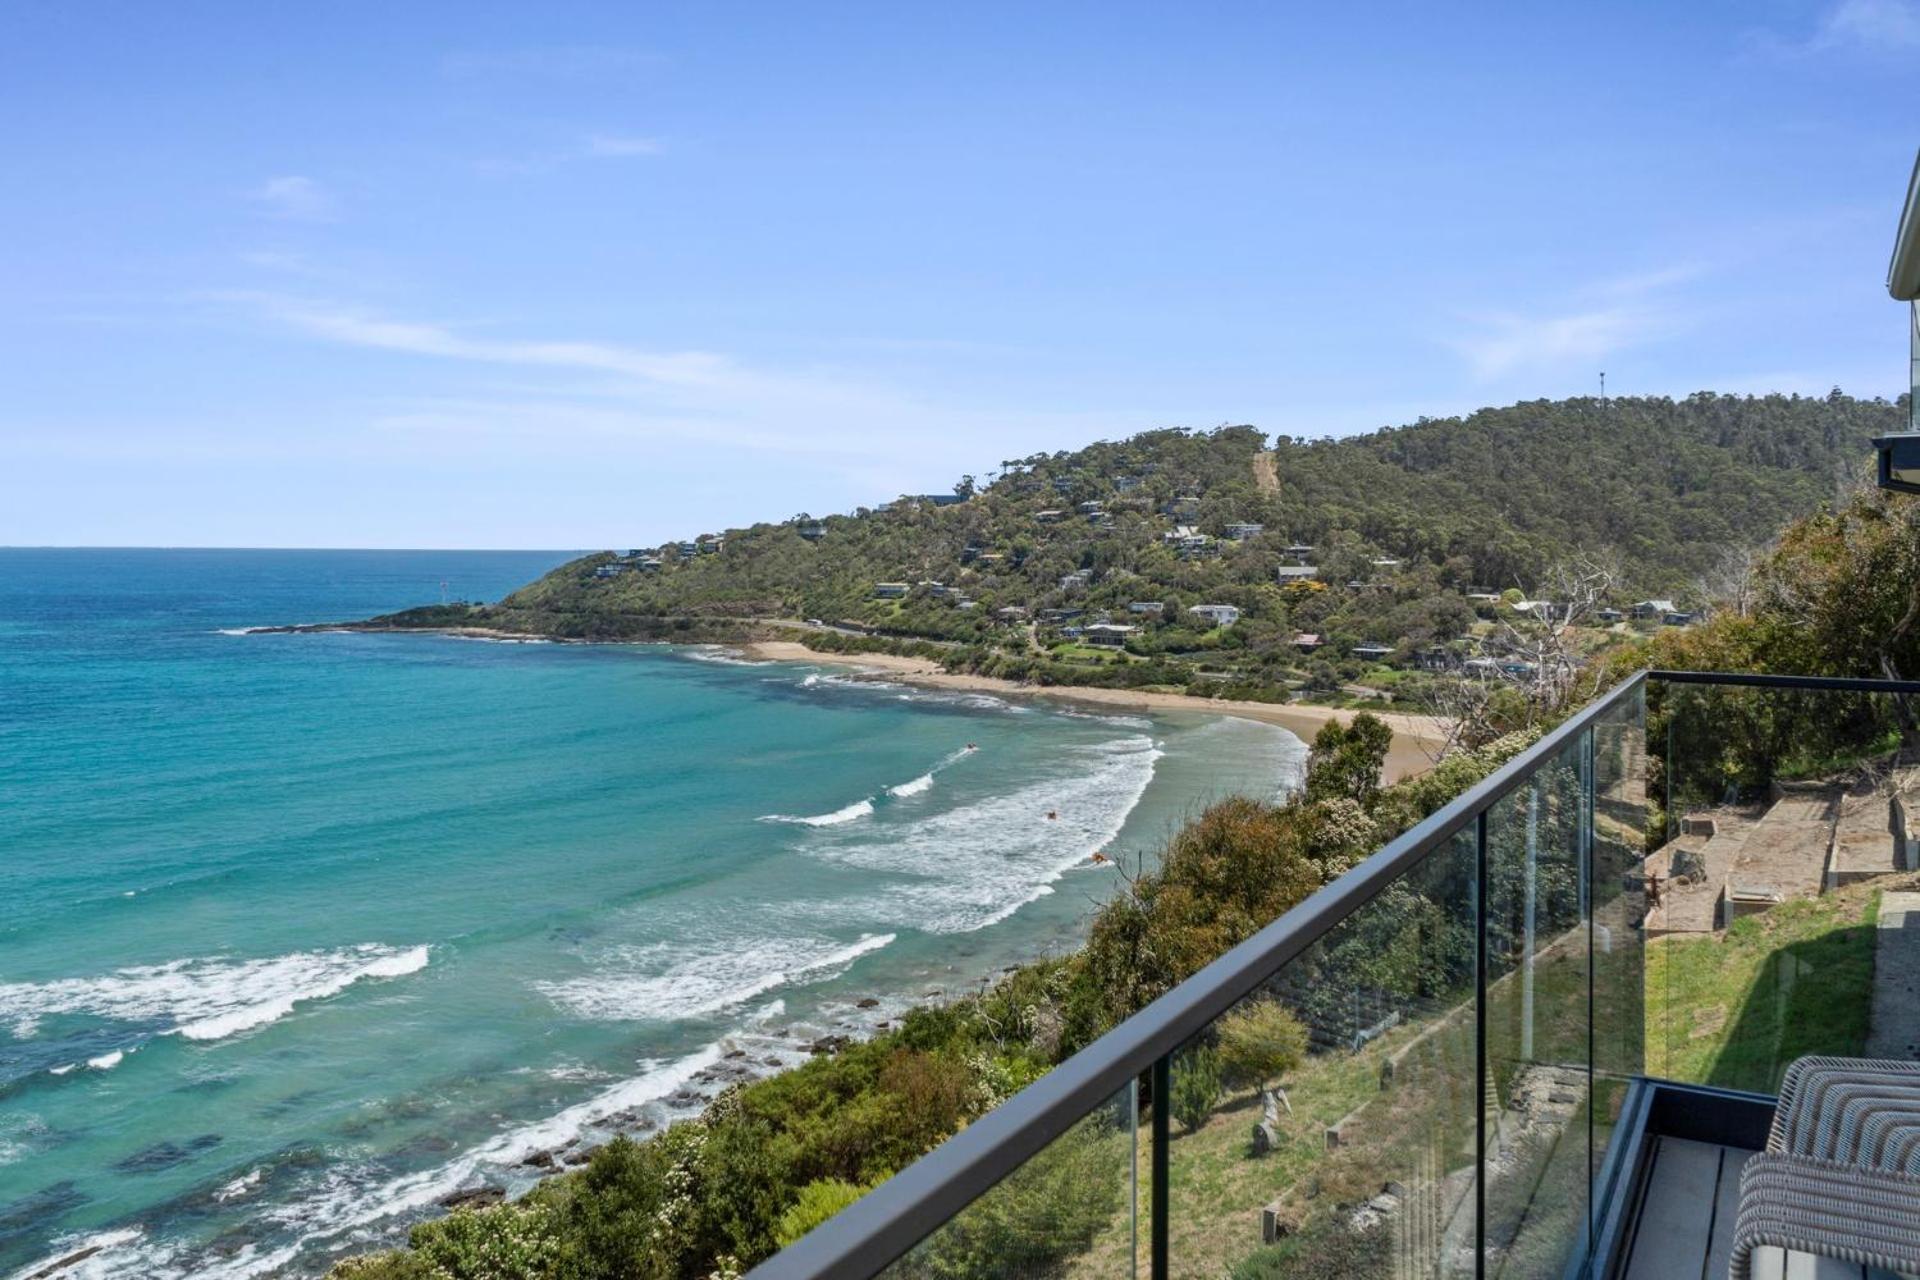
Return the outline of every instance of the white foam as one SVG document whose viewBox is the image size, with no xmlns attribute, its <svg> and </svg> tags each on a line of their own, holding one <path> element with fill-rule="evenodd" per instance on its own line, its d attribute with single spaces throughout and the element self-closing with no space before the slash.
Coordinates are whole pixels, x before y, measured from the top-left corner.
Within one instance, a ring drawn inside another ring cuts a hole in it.
<svg viewBox="0 0 1920 1280">
<path fill-rule="evenodd" d="M 1152 779 L 1160 752 L 1149 737 L 1140 735 L 1060 752 L 1062 773 L 879 832 L 852 829 L 819 831 L 802 844 L 802 852 L 830 861 L 901 877 L 904 881 L 847 906 L 861 918 L 938 933 L 966 932 L 984 928 L 1009 916 L 1021 906 L 1048 893 L 1065 872 L 1105 849 L 1118 835 Z"/>
<path fill-rule="evenodd" d="M 728 1009 L 795 982 L 819 982 L 835 976 L 859 957 L 893 943 L 895 934 L 865 935 L 851 945 L 826 938 L 777 938 L 729 940 L 696 950 L 683 943 L 615 949 L 604 969 L 587 977 L 534 984 L 541 992 L 577 1016 L 597 1020 L 670 1020 L 702 1016 Z"/>
<path fill-rule="evenodd" d="M 0 984 L 0 1018 L 10 1019 L 17 1039 L 36 1035 L 42 1019 L 62 1015 L 85 1015 L 115 1021 L 155 1025 L 155 1034 L 176 1034 L 191 1040 L 215 1040 L 275 1021 L 302 1003 L 327 998 L 364 979 L 391 979 L 418 971 L 430 961 L 427 946 L 404 948 L 370 944 L 337 950 L 304 952 L 262 959 L 203 958 L 127 968 L 99 977 L 58 979 L 46 982 Z"/>
<path fill-rule="evenodd" d="M 751 659 L 739 651 L 721 646 L 689 646 L 679 651 L 686 657 L 694 660 L 722 665 L 758 667 L 774 665 L 771 661 Z"/>
<path fill-rule="evenodd" d="M 776 814 L 763 816 L 760 821 L 802 825 L 812 827 L 825 827 L 841 825 L 874 814 L 873 800 L 869 797 L 829 813 L 810 816 L 800 816 Z"/>
<path fill-rule="evenodd" d="M 266 1172 L 266 1166 L 258 1166 L 247 1173 L 230 1181 L 214 1191 L 213 1196 L 215 1200 L 225 1203 L 244 1197 L 264 1179 Z"/>
<path fill-rule="evenodd" d="M 934 777 L 933 773 L 926 773 L 908 782 L 888 787 L 888 794 L 898 797 L 908 797 L 925 793 L 934 786 Z"/>
<path fill-rule="evenodd" d="M 391 1178 L 371 1179 L 348 1168 L 334 1167 L 311 1193 L 285 1203 L 259 1205 L 255 1221 L 287 1233 L 291 1243 L 267 1251 L 252 1243 L 229 1257 L 213 1256 L 179 1242 L 147 1240 L 140 1229 L 59 1240 L 55 1251 L 11 1278 L 20 1280 L 80 1249 L 98 1245 L 101 1251 L 59 1275 L 65 1280 L 237 1280 L 279 1272 L 309 1247 L 339 1246 L 347 1242 L 375 1244 L 367 1229 L 387 1220 L 428 1209 L 452 1192 L 487 1178 L 504 1179 L 534 1152 L 558 1148 L 622 1115 L 656 1103 L 692 1082 L 701 1071 L 721 1060 L 725 1049 L 717 1042 L 673 1061 L 643 1061 L 640 1073 L 544 1120 L 510 1129 L 435 1168 Z"/>
<path fill-rule="evenodd" d="M 114 1050 L 106 1054 L 88 1059 L 85 1065 L 90 1069 L 100 1071 L 108 1071 L 118 1066 L 124 1059 L 126 1051 Z"/>
</svg>

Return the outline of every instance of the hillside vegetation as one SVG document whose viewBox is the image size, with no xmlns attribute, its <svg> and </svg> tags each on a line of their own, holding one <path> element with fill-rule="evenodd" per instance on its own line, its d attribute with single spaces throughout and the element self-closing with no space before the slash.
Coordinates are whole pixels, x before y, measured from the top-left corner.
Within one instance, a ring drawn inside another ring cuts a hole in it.
<svg viewBox="0 0 1920 1280">
<path fill-rule="evenodd" d="M 1366 641 L 1393 647 L 1399 658 L 1466 638 L 1488 606 L 1468 594 L 1532 592 L 1550 568 L 1576 554 L 1608 558 L 1623 604 L 1641 595 L 1701 600 L 1700 580 L 1733 550 L 1760 546 L 1786 521 L 1811 512 L 1862 471 L 1873 435 L 1899 427 L 1899 406 L 1835 394 L 1824 398 L 1719 396 L 1530 402 L 1333 441 L 1268 440 L 1255 427 L 1158 431 L 1073 451 L 1005 461 L 985 481 L 966 476 L 951 493 L 904 498 L 847 515 L 809 515 L 581 558 L 491 606 L 422 609 L 384 620 L 393 625 L 472 625 L 583 638 L 722 638 L 755 620 L 812 618 L 876 633 L 972 647 L 966 667 L 1019 677 L 1185 685 L 1198 674 L 1250 684 L 1300 683 L 1310 672 L 1295 636 L 1310 632 L 1326 642 L 1312 661 L 1342 663 Z M 1090 653 L 1079 628 L 1108 619 L 1137 629 L 1107 653 Z M 1204 603 L 1240 611 L 1230 624 L 1188 610 Z M 1321 677 L 1327 688 L 1361 670 L 1351 663 Z M 1316 573 L 1285 582 L 1279 571 L 1308 563 Z"/>
</svg>

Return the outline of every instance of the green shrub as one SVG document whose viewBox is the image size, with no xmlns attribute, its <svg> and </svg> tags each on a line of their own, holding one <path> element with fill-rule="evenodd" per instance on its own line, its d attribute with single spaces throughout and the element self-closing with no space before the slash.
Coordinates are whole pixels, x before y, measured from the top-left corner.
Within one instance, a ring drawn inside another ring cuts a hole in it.
<svg viewBox="0 0 1920 1280">
<path fill-rule="evenodd" d="M 1207 1047 L 1196 1047 L 1186 1051 L 1175 1061 L 1171 1075 L 1169 1106 L 1171 1116 L 1190 1132 L 1197 1131 L 1207 1122 L 1221 1096 L 1222 1090 L 1220 1057 L 1216 1051 Z"/>
<path fill-rule="evenodd" d="M 795 1202 L 782 1213 L 774 1229 L 775 1239 L 781 1248 L 792 1244 L 819 1225 L 859 1199 L 869 1188 L 838 1180 L 819 1180 L 802 1187 Z"/>
<path fill-rule="evenodd" d="M 1270 1082 L 1297 1068 L 1305 1057 L 1308 1041 L 1307 1029 L 1292 1012 L 1276 1000 L 1264 999 L 1242 1004 L 1221 1018 L 1218 1026 L 1219 1056 L 1222 1072 L 1228 1080 L 1265 1089 Z"/>
</svg>

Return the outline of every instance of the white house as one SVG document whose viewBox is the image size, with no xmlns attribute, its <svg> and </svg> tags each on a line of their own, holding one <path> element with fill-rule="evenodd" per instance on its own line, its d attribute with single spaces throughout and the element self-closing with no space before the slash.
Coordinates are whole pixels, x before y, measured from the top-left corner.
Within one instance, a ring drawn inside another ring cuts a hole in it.
<svg viewBox="0 0 1920 1280">
<path fill-rule="evenodd" d="M 1188 608 L 1187 614 L 1209 621 L 1213 626 L 1222 627 L 1233 626 L 1239 619 L 1242 613 L 1238 607 L 1224 604 L 1200 604 Z"/>
<path fill-rule="evenodd" d="M 1317 577 L 1319 571 L 1316 565 L 1285 565 L 1276 567 L 1276 579 L 1282 584 L 1299 581 L 1306 581 Z"/>
</svg>

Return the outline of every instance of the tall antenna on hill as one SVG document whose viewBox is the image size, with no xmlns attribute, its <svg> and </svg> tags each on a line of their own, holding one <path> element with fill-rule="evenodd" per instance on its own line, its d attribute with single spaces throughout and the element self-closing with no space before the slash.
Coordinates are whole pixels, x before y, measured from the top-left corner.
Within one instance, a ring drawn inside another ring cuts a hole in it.
<svg viewBox="0 0 1920 1280">
<path fill-rule="evenodd" d="M 1608 403 L 1606 389 L 1606 374 L 1602 370 L 1599 375 L 1600 391 L 1600 397 L 1602 401 L 1603 409 L 1607 407 Z"/>
</svg>

